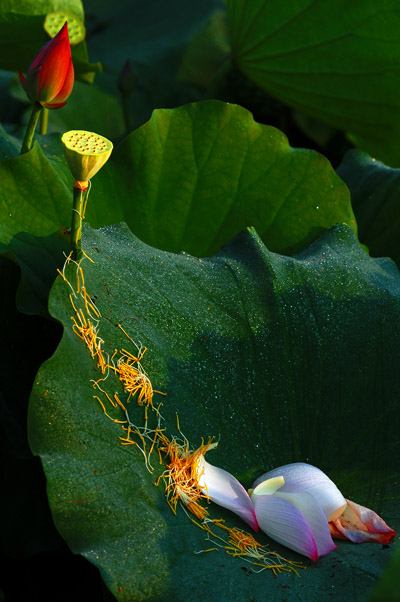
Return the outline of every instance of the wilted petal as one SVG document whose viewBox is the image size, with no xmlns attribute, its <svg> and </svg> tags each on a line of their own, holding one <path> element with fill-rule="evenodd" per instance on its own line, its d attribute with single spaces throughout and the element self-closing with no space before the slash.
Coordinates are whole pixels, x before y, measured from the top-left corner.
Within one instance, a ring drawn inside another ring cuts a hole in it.
<svg viewBox="0 0 400 602">
<path fill-rule="evenodd" d="M 264 480 L 278 476 L 283 476 L 286 482 L 279 491 L 285 493 L 289 493 L 306 492 L 312 495 L 324 512 L 329 522 L 333 520 L 341 514 L 346 506 L 346 500 L 336 486 L 326 474 L 316 467 L 305 463 L 293 463 L 271 470 L 260 477 L 253 483 L 253 489 Z"/>
<path fill-rule="evenodd" d="M 225 470 L 210 464 L 201 455 L 196 466 L 198 483 L 204 493 L 215 503 L 236 513 L 257 532 L 258 530 L 258 525 L 253 505 L 248 494 L 244 488 L 235 477 Z"/>
<path fill-rule="evenodd" d="M 311 560 L 316 561 L 319 555 L 316 541 L 310 526 L 304 516 L 297 507 L 287 500 L 275 494 L 276 495 L 252 495 L 252 500 L 260 528 L 269 536 L 276 541 L 293 550 L 310 558 Z"/>
<path fill-rule="evenodd" d="M 341 539 L 347 539 L 355 543 L 372 542 L 380 543 L 384 544 L 389 542 L 397 533 L 387 525 L 384 520 L 373 511 L 347 499 L 347 505 L 342 515 L 338 518 L 329 524 L 332 536 Z"/>
</svg>

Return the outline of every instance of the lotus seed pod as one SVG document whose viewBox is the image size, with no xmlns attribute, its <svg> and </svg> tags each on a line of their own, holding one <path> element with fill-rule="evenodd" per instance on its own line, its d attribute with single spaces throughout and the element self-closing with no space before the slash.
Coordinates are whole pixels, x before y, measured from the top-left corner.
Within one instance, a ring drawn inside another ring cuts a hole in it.
<svg viewBox="0 0 400 602">
<path fill-rule="evenodd" d="M 72 130 L 63 134 L 62 141 L 67 162 L 74 178 L 77 183 L 76 187 L 84 189 L 87 185 L 87 181 L 93 177 L 109 159 L 114 145 L 107 139 L 95 133 L 79 130 Z M 80 181 L 83 185 L 77 185 Z"/>
<path fill-rule="evenodd" d="M 68 23 L 68 30 L 70 45 L 75 45 L 84 40 L 86 32 L 83 22 L 75 15 L 68 12 L 60 11 L 47 14 L 44 24 L 44 29 L 52 39 L 57 34 L 66 21 Z"/>
</svg>

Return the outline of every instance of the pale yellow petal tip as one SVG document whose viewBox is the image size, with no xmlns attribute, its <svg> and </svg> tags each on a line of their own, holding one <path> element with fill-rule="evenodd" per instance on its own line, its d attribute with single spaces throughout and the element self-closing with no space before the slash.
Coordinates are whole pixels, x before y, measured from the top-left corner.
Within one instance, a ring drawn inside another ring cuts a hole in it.
<svg viewBox="0 0 400 602">
<path fill-rule="evenodd" d="M 77 16 L 72 13 L 64 11 L 56 11 L 58 12 L 47 13 L 43 26 L 47 34 L 52 38 L 58 33 L 66 21 L 68 24 L 68 32 L 70 44 L 71 46 L 79 43 L 85 39 L 86 32 L 84 24 Z"/>
<path fill-rule="evenodd" d="M 64 149 L 66 159 L 75 180 L 82 181 L 90 180 L 101 168 L 107 161 L 110 156 L 113 149 L 113 145 L 109 140 L 102 136 L 95 133 L 82 130 L 72 130 L 63 134 L 61 139 Z"/>
<path fill-rule="evenodd" d="M 253 489 L 249 490 L 250 497 L 253 495 L 271 495 L 285 484 L 285 480 L 283 476 L 278 476 L 266 480 L 262 482 Z"/>
</svg>

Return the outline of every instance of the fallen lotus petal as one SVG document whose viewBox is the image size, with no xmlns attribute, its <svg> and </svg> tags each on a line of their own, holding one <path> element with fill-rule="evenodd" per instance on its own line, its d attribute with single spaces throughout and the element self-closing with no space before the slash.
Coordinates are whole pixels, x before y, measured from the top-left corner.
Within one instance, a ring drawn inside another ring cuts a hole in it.
<svg viewBox="0 0 400 602">
<path fill-rule="evenodd" d="M 373 511 L 347 499 L 347 505 L 342 515 L 338 518 L 329 523 L 332 536 L 339 539 L 347 539 L 355 543 L 373 542 L 385 544 L 389 542 L 397 533 L 387 525 L 383 519 Z"/>
<path fill-rule="evenodd" d="M 244 488 L 234 476 L 225 470 L 210 464 L 205 460 L 204 455 L 200 455 L 197 460 L 196 469 L 198 483 L 203 493 L 207 495 L 210 500 L 223 507 L 235 513 L 239 516 L 257 532 L 258 530 L 258 525 L 254 507 L 248 494 Z"/>
<path fill-rule="evenodd" d="M 267 493 L 270 488 L 270 495 L 283 498 L 295 505 L 305 519 L 312 532 L 316 542 L 318 555 L 324 555 L 336 547 L 328 538 L 325 526 L 318 522 L 313 523 L 318 514 L 308 498 L 302 497 L 306 494 L 312 498 L 319 509 L 323 514 L 331 536 L 341 539 L 348 539 L 355 543 L 368 542 L 388 543 L 396 534 L 376 513 L 369 509 L 345 499 L 334 483 L 319 468 L 303 463 L 294 463 L 277 468 L 266 473 L 257 479 L 253 485 L 252 497 L 260 527 L 273 538 L 294 549 L 293 517 L 289 517 L 292 531 L 284 526 L 274 528 L 280 538 L 271 532 L 266 502 L 257 501 L 257 493 Z M 303 536 L 304 540 L 302 547 L 310 553 L 302 552 L 314 560 L 311 554 L 313 549 L 309 543 L 309 531 L 305 527 Z M 271 488 L 271 484 L 278 484 L 278 479 L 284 479 L 284 483 L 279 487 Z M 270 518 L 277 523 L 275 515 Z"/>
<path fill-rule="evenodd" d="M 281 493 L 306 492 L 310 493 L 321 507 L 325 514 L 328 521 L 333 520 L 339 516 L 344 510 L 346 506 L 346 500 L 336 486 L 326 474 L 317 467 L 304 463 L 293 463 L 272 470 L 266 473 L 257 479 L 253 485 L 253 488 L 263 481 L 278 476 L 282 475 L 286 482 L 280 490 Z"/>
<path fill-rule="evenodd" d="M 307 492 L 282 492 L 285 484 L 283 476 L 276 476 L 259 483 L 251 492 L 251 496 L 259 526 L 265 533 L 278 542 L 299 553 L 307 556 L 314 561 L 336 548 L 331 537 L 327 520 L 322 508 L 311 494 Z"/>
</svg>

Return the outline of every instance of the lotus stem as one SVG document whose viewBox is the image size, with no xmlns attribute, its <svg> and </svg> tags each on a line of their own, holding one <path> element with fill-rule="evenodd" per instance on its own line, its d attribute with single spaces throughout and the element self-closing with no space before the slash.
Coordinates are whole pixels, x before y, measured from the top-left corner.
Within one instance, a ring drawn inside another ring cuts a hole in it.
<svg viewBox="0 0 400 602">
<path fill-rule="evenodd" d="M 74 186 L 73 191 L 73 207 L 72 211 L 71 234 L 71 241 L 72 259 L 79 259 L 81 252 L 81 237 L 82 225 L 83 207 L 85 192 L 82 188 Z"/>
<path fill-rule="evenodd" d="M 33 143 L 33 138 L 39 117 L 42 110 L 42 105 L 38 102 L 34 102 L 32 109 L 31 115 L 26 129 L 24 139 L 21 148 L 20 155 L 24 154 L 31 150 Z"/>
<path fill-rule="evenodd" d="M 46 108 L 44 106 L 40 116 L 40 134 L 43 135 L 47 134 L 48 124 L 49 110 Z"/>
</svg>

